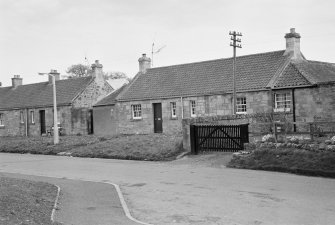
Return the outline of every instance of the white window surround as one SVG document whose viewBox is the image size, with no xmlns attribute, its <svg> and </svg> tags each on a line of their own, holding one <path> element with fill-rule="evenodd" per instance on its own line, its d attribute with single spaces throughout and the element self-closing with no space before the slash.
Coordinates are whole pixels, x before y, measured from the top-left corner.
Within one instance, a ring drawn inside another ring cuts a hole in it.
<svg viewBox="0 0 335 225">
<path fill-rule="evenodd" d="M 34 111 L 30 111 L 30 115 L 31 123 L 34 124 L 35 122 L 35 115 Z"/>
<path fill-rule="evenodd" d="M 171 107 L 171 116 L 172 118 L 176 118 L 177 117 L 176 110 L 176 102 L 172 102 L 170 103 Z"/>
<path fill-rule="evenodd" d="M 194 100 L 190 100 L 190 105 L 191 117 L 196 117 L 196 101 Z"/>
<path fill-rule="evenodd" d="M 237 97 L 236 102 L 236 114 L 247 114 L 246 101 L 246 97 Z"/>
<path fill-rule="evenodd" d="M 289 112 L 291 109 L 291 94 L 286 92 L 287 93 L 275 93 L 274 99 L 275 101 L 275 105 L 274 112 Z"/>
<path fill-rule="evenodd" d="M 20 111 L 20 123 L 24 123 L 24 112 L 22 111 Z"/>
<path fill-rule="evenodd" d="M 142 119 L 141 104 L 134 104 L 136 105 L 131 105 L 132 113 L 132 119 Z"/>
</svg>

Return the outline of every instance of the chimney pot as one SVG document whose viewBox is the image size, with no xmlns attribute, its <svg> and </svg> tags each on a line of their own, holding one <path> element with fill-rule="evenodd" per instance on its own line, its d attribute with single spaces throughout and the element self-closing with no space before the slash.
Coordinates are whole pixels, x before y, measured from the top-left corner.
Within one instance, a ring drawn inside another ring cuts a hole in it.
<svg viewBox="0 0 335 225">
<path fill-rule="evenodd" d="M 58 71 L 54 69 L 51 69 L 50 73 L 52 76 L 48 76 L 49 85 L 50 84 L 52 84 L 52 78 L 53 80 L 52 75 L 53 76 L 55 77 L 55 81 L 61 80 L 60 79 L 60 73 L 56 72 Z"/>
<path fill-rule="evenodd" d="M 151 68 L 151 59 L 147 57 L 145 53 L 141 55 L 143 56 L 142 57 L 138 59 L 139 65 L 139 72 L 144 73 L 146 72 L 146 70 Z"/>
<path fill-rule="evenodd" d="M 92 71 L 92 76 L 95 77 L 96 81 L 99 82 L 104 82 L 103 69 L 102 71 L 103 66 L 104 65 L 100 64 L 99 60 L 95 60 L 95 63 L 91 65 Z"/>
<path fill-rule="evenodd" d="M 22 85 L 22 78 L 20 78 L 20 75 L 14 75 L 12 79 L 12 87 L 15 88 L 21 85 Z"/>
<path fill-rule="evenodd" d="M 300 50 L 300 38 L 301 38 L 300 34 L 295 32 L 295 28 L 290 28 L 290 33 L 286 33 L 285 37 L 286 41 L 286 49 L 284 55 L 290 55 L 292 60 L 293 59 L 298 60 L 302 60 L 303 58 L 303 57 Z"/>
</svg>

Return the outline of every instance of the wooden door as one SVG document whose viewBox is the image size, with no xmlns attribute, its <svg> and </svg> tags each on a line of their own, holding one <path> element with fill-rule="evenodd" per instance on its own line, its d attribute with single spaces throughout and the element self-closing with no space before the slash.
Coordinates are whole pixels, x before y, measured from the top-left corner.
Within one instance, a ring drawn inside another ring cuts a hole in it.
<svg viewBox="0 0 335 225">
<path fill-rule="evenodd" d="M 39 111 L 40 119 L 40 127 L 41 135 L 44 134 L 46 134 L 46 125 L 45 114 L 45 110 L 41 110 Z"/>
<path fill-rule="evenodd" d="M 154 132 L 157 133 L 161 133 L 163 132 L 162 121 L 163 123 L 162 118 L 162 108 L 161 103 L 155 103 L 153 104 L 154 116 Z"/>
</svg>

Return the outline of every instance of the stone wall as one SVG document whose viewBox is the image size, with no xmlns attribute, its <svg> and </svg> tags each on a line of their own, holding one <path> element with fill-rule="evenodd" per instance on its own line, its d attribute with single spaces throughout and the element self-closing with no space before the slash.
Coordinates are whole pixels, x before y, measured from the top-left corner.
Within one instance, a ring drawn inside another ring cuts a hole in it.
<svg viewBox="0 0 335 225">
<path fill-rule="evenodd" d="M 309 88 L 297 89 L 295 91 L 296 115 L 297 121 L 307 122 L 320 121 L 335 121 L 335 84 L 329 84 L 327 85 L 321 85 L 313 88 Z"/>
<path fill-rule="evenodd" d="M 94 124 L 94 133 L 97 135 L 103 135 L 101 136 L 108 135 L 113 136 L 118 134 L 118 114 L 116 110 L 118 110 L 118 108 L 114 106 L 116 105 L 111 105 L 109 106 L 103 106 L 95 107 L 93 108 Z"/>
<path fill-rule="evenodd" d="M 92 108 L 92 106 L 105 97 L 113 91 L 113 88 L 105 81 L 96 82 L 96 80 L 94 80 L 94 81 L 90 83 L 88 87 L 74 100 L 73 105 L 74 108 L 81 108 L 85 107 L 88 108 Z"/>
<path fill-rule="evenodd" d="M 25 129 L 24 124 L 21 124 L 20 121 L 20 110 L 13 110 L 9 111 L 0 111 L 0 112 L 3 116 L 3 126 L 0 126 L 0 136 L 14 136 L 18 135 L 21 136 L 25 134 Z"/>
<path fill-rule="evenodd" d="M 80 134 L 80 135 L 84 135 L 88 134 L 88 123 L 89 109 L 87 108 L 71 108 L 70 112 L 71 116 L 70 115 L 69 125 L 71 125 L 71 132 L 67 134 L 77 135 Z"/>
<path fill-rule="evenodd" d="M 196 117 L 223 115 L 228 115 L 232 114 L 231 104 L 232 105 L 232 94 L 227 94 L 225 95 L 202 96 L 194 97 L 186 97 L 180 98 L 162 99 L 142 101 L 122 102 L 117 103 L 116 107 L 119 109 L 119 132 L 128 134 L 131 133 L 154 133 L 153 106 L 154 103 L 162 103 L 163 133 L 178 133 L 182 132 L 182 118 L 191 118 L 191 106 L 190 101 L 192 100 L 196 101 Z M 267 112 L 267 111 L 271 110 L 269 91 L 260 91 L 258 92 L 238 93 L 236 97 L 246 97 L 247 105 L 247 113 Z M 132 111 L 131 106 L 136 104 L 141 104 L 142 114 L 142 119 L 138 120 L 132 118 Z M 172 118 L 171 113 L 171 102 L 176 102 L 176 118 Z"/>
<path fill-rule="evenodd" d="M 46 107 L 44 108 L 25 109 L 19 110 L 1 111 L 4 115 L 4 122 L 5 126 L 0 128 L 0 136 L 37 136 L 41 135 L 41 129 L 40 112 L 45 110 L 45 122 L 46 130 L 50 130 L 53 125 L 53 107 Z M 72 127 L 71 126 L 71 115 L 70 106 L 60 106 L 57 111 L 58 115 L 58 121 L 63 129 L 63 134 L 71 134 Z M 20 119 L 20 114 L 21 110 L 23 113 L 23 123 Z M 34 112 L 34 121 L 32 121 L 31 112 Z"/>
</svg>

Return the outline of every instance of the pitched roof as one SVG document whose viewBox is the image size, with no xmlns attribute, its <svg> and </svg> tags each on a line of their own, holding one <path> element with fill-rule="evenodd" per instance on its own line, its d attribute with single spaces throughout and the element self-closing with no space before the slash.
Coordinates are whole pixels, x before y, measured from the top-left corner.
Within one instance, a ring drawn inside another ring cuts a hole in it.
<svg viewBox="0 0 335 225">
<path fill-rule="evenodd" d="M 34 107 L 51 106 L 53 103 L 53 94 L 52 85 L 47 82 L 40 82 L 42 83 L 37 83 L 25 85 L 20 85 L 14 89 L 11 87 L 4 87 L 0 88 L 0 109 L 27 108 Z M 62 80 L 56 81 L 56 86 L 57 104 L 62 105 L 71 104 L 74 98 L 84 90 L 87 86 L 93 79 L 90 75 L 89 77 L 85 77 Z"/>
<path fill-rule="evenodd" d="M 121 101 L 161 98 L 204 95 L 224 93 L 232 92 L 233 57 L 232 58 L 220 59 L 193 63 L 148 69 L 146 73 L 140 74 L 129 86 L 126 90 L 116 98 Z M 271 52 L 242 56 L 236 58 L 236 85 L 237 91 L 257 90 L 265 88 L 278 69 L 283 65 L 287 58 L 284 54 L 284 50 Z"/>
<path fill-rule="evenodd" d="M 302 86 L 311 85 L 311 82 L 308 81 L 305 76 L 303 76 L 293 63 L 289 63 L 289 64 L 280 75 L 275 82 L 273 86 L 275 88 L 291 87 Z"/>
<path fill-rule="evenodd" d="M 95 104 L 94 107 L 100 106 L 113 105 L 117 102 L 116 99 L 117 96 L 124 90 L 127 85 L 128 84 L 124 84 L 124 85 L 107 96 Z"/>
<path fill-rule="evenodd" d="M 273 85 L 274 88 L 287 88 L 300 86 L 313 85 L 332 82 L 335 82 L 335 64 L 320 62 L 305 60 L 301 61 L 294 61 L 290 62 L 284 70 L 276 79 Z"/>
<path fill-rule="evenodd" d="M 313 84 L 318 84 L 331 82 L 335 82 L 335 64 L 330 63 L 322 62 L 308 60 L 306 61 L 296 62 L 295 65 L 302 75 L 303 75 Z"/>
</svg>

